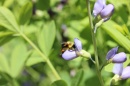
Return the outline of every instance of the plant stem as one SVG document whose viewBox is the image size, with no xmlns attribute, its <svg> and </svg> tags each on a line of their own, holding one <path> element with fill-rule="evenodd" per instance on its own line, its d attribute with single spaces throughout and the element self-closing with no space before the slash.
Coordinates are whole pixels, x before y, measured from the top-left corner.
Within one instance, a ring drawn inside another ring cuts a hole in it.
<svg viewBox="0 0 130 86">
<path fill-rule="evenodd" d="M 97 72 L 97 73 L 101 86 L 104 86 L 104 84 L 101 74 L 99 70 L 99 65 L 98 56 L 97 49 L 96 40 L 94 32 L 95 27 L 94 27 L 91 15 L 90 2 L 91 1 L 87 0 L 87 6 L 89 19 L 90 24 L 91 28 L 91 31 L 92 39 L 94 47 L 95 61 L 96 63 L 95 64 Z"/>
<path fill-rule="evenodd" d="M 41 56 L 47 63 L 50 68 L 57 79 L 58 80 L 60 80 L 61 79 L 59 75 L 53 66 L 50 61 L 38 48 L 25 34 L 20 31 L 19 30 L 20 35 L 34 48 Z"/>
</svg>

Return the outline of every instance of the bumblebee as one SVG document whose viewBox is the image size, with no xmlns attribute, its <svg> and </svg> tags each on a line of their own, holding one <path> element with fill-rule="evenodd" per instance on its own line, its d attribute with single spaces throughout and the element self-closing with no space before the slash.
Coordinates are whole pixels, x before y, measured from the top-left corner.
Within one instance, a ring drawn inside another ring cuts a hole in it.
<svg viewBox="0 0 130 86">
<path fill-rule="evenodd" d="M 73 42 L 68 42 L 70 41 L 66 42 L 63 42 L 62 44 L 62 48 L 61 52 L 62 54 L 67 50 L 75 50 L 75 46 Z"/>
</svg>

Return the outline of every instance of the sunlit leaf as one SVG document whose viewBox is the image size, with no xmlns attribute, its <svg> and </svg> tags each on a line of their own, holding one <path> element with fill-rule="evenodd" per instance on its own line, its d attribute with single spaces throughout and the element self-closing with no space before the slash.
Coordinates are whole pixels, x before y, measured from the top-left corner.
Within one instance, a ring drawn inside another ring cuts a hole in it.
<svg viewBox="0 0 130 86">
<path fill-rule="evenodd" d="M 33 51 L 31 56 L 29 58 L 26 63 L 26 66 L 31 66 L 37 64 L 41 62 L 44 62 L 44 59 L 35 51 Z"/>
<path fill-rule="evenodd" d="M 105 66 L 105 71 L 110 72 L 112 72 L 114 64 L 112 63 L 109 64 Z"/>
<path fill-rule="evenodd" d="M 20 9 L 19 18 L 19 24 L 23 25 L 24 24 L 28 21 L 29 21 L 30 17 L 31 19 L 32 11 L 32 4 L 33 3 L 29 2 L 27 3 Z"/>
<path fill-rule="evenodd" d="M 120 31 L 116 30 L 114 26 L 117 24 L 111 21 L 109 21 L 107 22 L 104 24 L 103 23 L 103 28 L 106 32 L 107 33 L 117 42 L 127 50 L 130 52 L 130 40 L 119 32 Z"/>
<path fill-rule="evenodd" d="M 0 54 L 0 71 L 4 72 L 8 74 L 10 74 L 10 69 L 9 64 L 6 57 L 1 53 Z"/>
<path fill-rule="evenodd" d="M 12 31 L 17 31 L 15 30 L 19 29 L 19 27 L 13 14 L 10 10 L 4 7 L 0 7 L 0 26 L 2 26 Z"/>
<path fill-rule="evenodd" d="M 48 24 L 44 25 L 43 29 L 39 32 L 38 37 L 38 42 L 39 46 L 44 53 L 44 54 L 48 56 L 50 52 L 54 42 L 56 33 L 56 29 L 54 21 L 52 21 Z"/>
<path fill-rule="evenodd" d="M 17 43 L 19 43 L 19 44 L 15 46 L 13 50 L 12 51 L 11 59 L 10 60 L 11 69 L 10 73 L 11 71 L 11 76 L 15 78 L 15 77 L 19 76 L 18 75 L 21 71 L 24 66 L 24 64 L 26 60 L 28 55 L 27 50 L 25 45 L 22 41 Z"/>
<path fill-rule="evenodd" d="M 5 31 L 7 32 L 1 31 L 0 32 L 0 37 L 3 37 L 8 36 L 13 34 L 13 32 Z"/>
<path fill-rule="evenodd" d="M 10 7 L 14 2 L 14 0 L 4 0 L 3 6 L 6 7 Z"/>
</svg>

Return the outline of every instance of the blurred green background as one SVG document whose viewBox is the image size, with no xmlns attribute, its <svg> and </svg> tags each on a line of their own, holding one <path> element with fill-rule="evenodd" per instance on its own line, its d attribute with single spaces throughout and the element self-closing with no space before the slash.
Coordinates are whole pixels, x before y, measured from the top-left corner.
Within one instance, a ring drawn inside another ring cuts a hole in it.
<svg viewBox="0 0 130 86">
<path fill-rule="evenodd" d="M 79 38 L 82 42 L 84 49 L 91 53 L 93 60 L 94 58 L 94 52 L 92 40 L 91 35 L 90 26 L 88 17 L 86 0 L 0 0 L 0 85 L 3 86 L 57 86 L 59 85 L 52 84 L 56 79 L 54 75 L 45 61 L 33 47 L 27 42 L 25 37 L 21 36 L 21 33 L 23 33 L 35 44 L 37 48 L 41 50 L 47 58 L 49 58 L 54 67 L 63 80 L 58 82 L 60 86 L 100 86 L 100 84 L 95 71 L 95 66 L 90 60 L 86 61 L 85 59 L 80 58 L 80 57 L 70 61 L 65 60 L 60 56 L 61 52 L 61 42 L 71 41 L 75 38 Z M 107 52 L 112 48 L 119 45 L 119 52 L 123 52 L 127 53 L 127 57 L 128 59 L 124 66 L 129 65 L 130 43 L 130 0 L 107 0 L 107 4 L 111 3 L 115 6 L 115 10 L 113 15 L 110 20 L 102 24 L 102 25 L 97 31 L 96 36 L 100 65 L 102 65 L 105 60 Z M 109 86 L 110 81 L 114 74 L 111 72 L 112 66 L 109 66 L 102 70 L 102 74 L 105 84 L 105 86 Z M 130 79 L 126 80 L 120 81 L 118 86 L 130 86 Z M 92 11 L 95 0 L 90 0 L 91 6 Z"/>
</svg>

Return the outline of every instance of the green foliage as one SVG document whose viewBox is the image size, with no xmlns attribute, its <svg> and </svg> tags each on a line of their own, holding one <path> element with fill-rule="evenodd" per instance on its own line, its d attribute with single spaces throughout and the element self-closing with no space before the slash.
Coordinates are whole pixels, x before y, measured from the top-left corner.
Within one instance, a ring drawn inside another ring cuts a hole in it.
<svg viewBox="0 0 130 86">
<path fill-rule="evenodd" d="M 14 16 L 10 10 L 4 7 L 0 7 L 0 25 L 11 31 L 14 31 L 18 29 L 19 27 Z M 8 17 L 9 17 L 9 18 L 8 19 Z"/>
<path fill-rule="evenodd" d="M 48 56 L 50 52 L 54 42 L 56 33 L 55 25 L 54 21 L 51 21 L 49 24 L 45 25 L 43 25 L 43 27 L 40 31 L 39 29 L 38 36 L 37 40 L 38 38 L 38 42 L 39 46 L 44 53 L 44 54 Z"/>
<path fill-rule="evenodd" d="M 39 0 L 36 5 L 38 9 L 42 10 L 46 10 L 50 8 L 50 0 Z M 44 2 L 44 6 L 43 4 Z"/>
<path fill-rule="evenodd" d="M 29 2 L 27 3 L 23 6 L 22 7 L 22 8 L 20 9 L 19 18 L 18 21 L 19 19 L 19 24 L 22 25 L 23 25 L 31 18 L 32 14 L 32 4 L 33 3 Z"/>
<path fill-rule="evenodd" d="M 67 86 L 66 82 L 63 80 L 59 80 L 54 82 L 50 85 L 53 86 Z"/>
<path fill-rule="evenodd" d="M 1 60 L 0 65 L 0 69 L 1 71 L 6 73 L 9 74 L 10 74 L 10 71 L 9 64 L 5 56 L 1 53 L 0 56 L 1 59 L 0 62 Z"/>
<path fill-rule="evenodd" d="M 0 81 L 0 85 L 4 85 L 8 83 L 8 81 L 2 76 L 1 75 Z"/>
<path fill-rule="evenodd" d="M 80 83 L 83 77 L 83 70 L 81 70 L 74 76 L 76 77 L 73 77 L 72 81 L 71 86 L 79 86 Z"/>
<path fill-rule="evenodd" d="M 41 62 L 46 62 L 43 60 L 44 59 L 40 57 L 42 56 L 38 56 L 40 55 L 34 50 L 30 53 L 32 54 L 28 57 L 28 61 L 26 62 L 26 66 L 31 66 L 37 64 Z"/>
<path fill-rule="evenodd" d="M 86 61 L 80 57 L 74 60 L 70 61 L 66 61 L 60 56 L 61 52 L 61 46 L 62 42 L 71 41 L 75 38 L 77 38 L 81 40 L 83 47 L 83 49 L 91 53 L 91 56 L 94 60 L 94 50 L 93 46 L 90 26 L 89 21 L 88 13 L 86 5 L 86 0 L 67 0 L 67 3 L 61 3 L 60 0 L 0 0 L 0 85 L 5 86 L 26 86 L 24 85 L 33 86 L 100 86 L 99 80 L 98 80 L 95 69 L 95 65 L 90 61 Z M 112 48 L 119 45 L 119 52 L 125 52 L 127 55 L 127 60 L 124 64 L 124 68 L 125 67 L 130 64 L 130 15 L 130 11 L 129 0 L 108 0 L 107 3 L 112 3 L 115 7 L 115 11 L 113 15 L 110 20 L 103 23 L 100 28 L 97 29 L 96 37 L 98 53 L 100 61 L 100 67 L 105 61 L 107 52 Z M 101 72 L 104 80 L 104 85 L 108 86 L 113 75 L 108 72 L 112 72 L 113 66 L 113 62 L 104 68 Z M 129 79 L 120 82 L 120 86 L 129 86 L 130 81 Z M 94 4 L 95 0 L 91 0 L 90 3 L 92 8 Z M 60 75 L 60 79 L 58 75 Z"/>
<path fill-rule="evenodd" d="M 126 37 L 120 33 L 120 32 L 115 29 L 116 27 L 113 26 L 116 25 L 114 22 L 109 21 L 102 27 L 104 27 L 104 31 L 105 29 L 107 33 L 112 37 L 114 37 L 112 38 L 116 41 L 122 46 L 130 52 L 130 48 L 129 43 L 130 45 L 130 40 Z M 123 29 L 123 28 L 122 27 L 122 29 Z"/>
<path fill-rule="evenodd" d="M 17 77 L 19 73 L 20 73 L 23 67 L 28 56 L 27 48 L 26 47 L 24 43 L 20 42 L 19 44 L 15 46 L 12 52 L 12 54 L 10 60 L 11 72 L 10 70 L 11 75 L 13 78 Z M 17 66 L 16 64 L 17 62 Z"/>
</svg>

